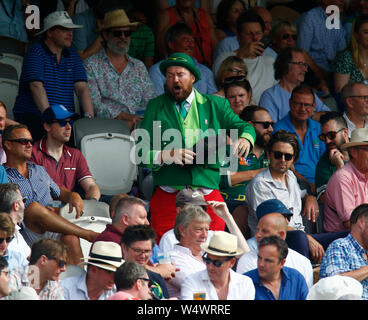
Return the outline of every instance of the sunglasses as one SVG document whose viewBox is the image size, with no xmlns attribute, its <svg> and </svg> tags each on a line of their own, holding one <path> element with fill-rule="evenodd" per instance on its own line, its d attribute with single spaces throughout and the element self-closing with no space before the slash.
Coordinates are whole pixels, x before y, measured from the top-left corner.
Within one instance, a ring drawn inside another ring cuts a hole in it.
<svg viewBox="0 0 368 320">
<path fill-rule="evenodd" d="M 2 243 L 5 239 L 5 242 L 10 243 L 14 238 L 14 236 L 10 236 L 12 237 L 2 238 L 0 238 L 0 243 Z"/>
<path fill-rule="evenodd" d="M 11 139 L 6 141 L 14 142 L 18 143 L 24 146 L 27 146 L 29 142 L 32 146 L 34 144 L 34 140 L 32 139 L 21 138 L 17 139 Z"/>
<path fill-rule="evenodd" d="M 155 285 L 154 281 L 150 280 L 152 279 L 145 278 L 137 278 L 144 281 L 147 281 L 148 283 L 148 287 L 156 286 Z"/>
<path fill-rule="evenodd" d="M 336 138 L 337 134 L 338 133 L 345 129 L 346 128 L 343 128 L 337 131 L 330 131 L 325 134 L 323 134 L 323 133 L 319 135 L 320 140 L 325 141 L 326 141 L 326 137 L 330 140 L 332 140 Z"/>
<path fill-rule="evenodd" d="M 124 33 L 124 37 L 126 37 L 126 38 L 131 36 L 132 32 L 132 30 L 115 30 L 111 31 L 111 32 L 114 37 L 121 38 L 121 37 Z"/>
<path fill-rule="evenodd" d="M 297 35 L 295 34 L 290 34 L 286 33 L 284 34 L 283 34 L 281 38 L 283 39 L 281 40 L 286 40 L 290 38 L 292 38 L 295 42 L 297 39 Z"/>
<path fill-rule="evenodd" d="M 216 267 L 220 267 L 226 262 L 232 259 L 234 257 L 229 257 L 225 260 L 223 261 L 217 260 L 213 260 L 204 255 L 203 257 L 202 255 L 203 260 L 205 263 L 205 264 L 209 265 L 211 263 Z"/>
<path fill-rule="evenodd" d="M 47 258 L 51 260 L 55 260 L 57 263 L 59 267 L 59 268 L 63 268 L 67 263 L 64 261 L 57 258 L 53 256 L 47 256 Z"/>
<path fill-rule="evenodd" d="M 284 159 L 287 161 L 289 161 L 293 159 L 294 155 L 289 153 L 283 153 L 279 151 L 270 151 L 274 154 L 274 158 L 277 159 L 281 159 L 284 155 Z"/>
<path fill-rule="evenodd" d="M 244 76 L 233 76 L 231 77 L 225 78 L 224 81 L 225 84 L 231 84 L 231 83 L 244 81 L 247 78 Z"/>
<path fill-rule="evenodd" d="M 269 127 L 274 125 L 274 122 L 264 121 L 250 121 L 253 123 L 258 124 L 262 124 L 264 129 L 268 129 Z"/>
<path fill-rule="evenodd" d="M 53 123 L 57 123 L 61 126 L 59 127 L 65 127 L 69 122 L 70 126 L 73 126 L 74 121 L 70 119 L 68 120 L 57 120 L 53 121 Z"/>
</svg>

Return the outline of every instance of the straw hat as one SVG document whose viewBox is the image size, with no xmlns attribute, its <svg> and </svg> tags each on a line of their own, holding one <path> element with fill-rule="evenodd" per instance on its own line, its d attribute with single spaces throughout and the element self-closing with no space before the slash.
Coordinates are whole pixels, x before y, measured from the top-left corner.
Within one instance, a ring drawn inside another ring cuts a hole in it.
<svg viewBox="0 0 368 320">
<path fill-rule="evenodd" d="M 55 26 L 60 26 L 71 29 L 79 28 L 83 28 L 83 25 L 78 25 L 74 24 L 67 11 L 54 11 L 45 17 L 43 30 L 37 33 L 36 35 L 39 35 L 43 33 L 49 29 Z"/>
<path fill-rule="evenodd" d="M 125 262 L 122 258 L 122 251 L 121 246 L 114 242 L 108 241 L 98 241 L 93 244 L 89 257 L 83 259 L 86 260 L 80 264 L 90 264 L 106 270 L 112 271 L 116 271 L 119 266 Z"/>
<path fill-rule="evenodd" d="M 218 256 L 235 256 L 239 255 L 243 253 L 242 249 L 238 248 L 238 241 L 236 236 L 227 232 L 221 231 L 215 231 L 209 243 L 207 244 L 201 244 L 201 248 L 206 252 Z"/>
<path fill-rule="evenodd" d="M 40 300 L 40 299 L 37 293 L 34 288 L 27 286 L 26 286 L 18 289 L 9 293 L 8 299 L 11 300 Z"/>
<path fill-rule="evenodd" d="M 123 9 L 118 9 L 106 13 L 104 17 L 103 24 L 100 28 L 100 32 L 101 31 L 112 28 L 119 27 L 137 27 L 139 24 L 139 22 L 131 22 Z"/>
<path fill-rule="evenodd" d="M 341 146 L 341 150 L 345 151 L 346 150 L 351 147 L 368 145 L 368 128 L 360 128 L 356 129 L 352 132 L 350 142 L 346 143 Z"/>
</svg>

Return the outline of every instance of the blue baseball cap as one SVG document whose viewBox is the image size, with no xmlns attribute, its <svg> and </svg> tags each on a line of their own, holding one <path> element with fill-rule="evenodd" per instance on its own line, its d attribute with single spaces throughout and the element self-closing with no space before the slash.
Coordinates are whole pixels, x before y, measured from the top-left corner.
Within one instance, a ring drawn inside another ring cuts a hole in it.
<svg viewBox="0 0 368 320">
<path fill-rule="evenodd" d="M 74 120 L 79 116 L 75 113 L 70 112 L 66 107 L 60 104 L 52 104 L 51 106 L 44 111 L 42 115 L 42 119 L 44 123 L 51 123 L 55 121 L 56 120 L 62 120 L 70 118 Z"/>
<path fill-rule="evenodd" d="M 280 200 L 276 199 L 270 199 L 263 202 L 259 205 L 258 206 L 256 210 L 256 214 L 259 221 L 263 216 L 264 216 L 271 213 L 279 213 L 286 217 L 289 221 L 293 214 Z"/>
</svg>

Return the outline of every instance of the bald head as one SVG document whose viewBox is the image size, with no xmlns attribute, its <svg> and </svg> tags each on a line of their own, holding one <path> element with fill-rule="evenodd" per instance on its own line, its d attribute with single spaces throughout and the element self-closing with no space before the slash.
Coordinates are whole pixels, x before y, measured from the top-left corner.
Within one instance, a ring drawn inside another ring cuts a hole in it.
<svg viewBox="0 0 368 320">
<path fill-rule="evenodd" d="M 270 236 L 278 236 L 284 240 L 285 240 L 287 231 L 288 223 L 285 217 L 279 213 L 271 213 L 262 217 L 259 221 L 257 227 L 256 237 L 257 243 L 265 237 Z"/>
</svg>

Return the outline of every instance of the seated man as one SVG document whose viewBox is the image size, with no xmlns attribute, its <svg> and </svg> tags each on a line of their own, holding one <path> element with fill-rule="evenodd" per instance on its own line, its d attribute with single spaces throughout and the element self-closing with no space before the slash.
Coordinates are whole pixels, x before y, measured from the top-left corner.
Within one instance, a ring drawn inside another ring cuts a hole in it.
<svg viewBox="0 0 368 320">
<path fill-rule="evenodd" d="M 14 270 L 10 273 L 9 291 L 14 291 L 26 286 L 32 286 L 36 291 L 40 300 L 64 300 L 64 292 L 58 281 L 60 274 L 65 271 L 65 269 L 68 259 L 68 249 L 62 242 L 52 239 L 41 239 L 34 243 L 31 249 L 31 255 L 29 261 L 29 265 L 25 268 Z"/>
<path fill-rule="evenodd" d="M 121 248 L 118 244 L 111 242 L 98 241 L 93 244 L 91 250 L 89 257 L 85 258 L 83 264 L 87 264 L 87 272 L 84 272 L 80 275 L 66 278 L 60 281 L 60 284 L 64 291 L 66 300 L 103 300 L 112 295 L 116 292 L 116 288 L 114 284 L 114 274 L 124 261 L 122 258 Z"/>
<path fill-rule="evenodd" d="M 305 300 L 308 293 L 308 288 L 305 280 L 302 274 L 295 269 L 284 266 L 288 253 L 288 247 L 285 241 L 277 236 L 270 236 L 264 238 L 259 242 L 257 268 L 244 274 L 252 279 L 255 287 L 255 300 Z"/>
<path fill-rule="evenodd" d="M 192 29 L 185 23 L 179 22 L 167 29 L 165 38 L 168 54 L 179 52 L 185 53 L 192 57 L 194 64 L 197 66 L 201 73 L 201 79 L 194 84 L 194 86 L 200 93 L 207 94 L 213 94 L 217 92 L 213 72 L 206 66 L 199 63 L 194 57 L 195 42 Z M 152 66 L 149 70 L 149 74 L 157 94 L 159 95 L 164 94 L 166 78 L 160 71 L 159 67 L 163 60 L 161 60 Z"/>
<path fill-rule="evenodd" d="M 0 299 L 4 299 L 9 293 L 9 286 L 8 288 L 9 281 L 8 272 L 7 268 L 8 264 L 5 258 L 6 257 L 0 257 Z"/>
<path fill-rule="evenodd" d="M 348 151 L 350 160 L 346 165 L 332 175 L 327 184 L 324 210 L 324 229 L 328 232 L 348 231 L 350 227 L 350 217 L 352 212 L 358 205 L 368 202 L 368 194 L 366 189 L 368 168 L 368 128 L 358 128 L 353 131 L 350 141 L 341 146 L 342 151 Z"/>
<path fill-rule="evenodd" d="M 30 160 L 36 164 L 44 167 L 49 175 L 59 186 L 74 192 L 77 182 L 83 190 L 85 199 L 93 199 L 99 201 L 101 194 L 98 186 L 94 180 L 91 174 L 86 161 L 79 149 L 68 147 L 65 143 L 69 142 L 72 132 L 72 128 L 73 122 L 77 115 L 68 111 L 65 107 L 59 104 L 53 104 L 43 112 L 42 116 L 43 126 L 47 135 L 34 144 L 32 150 L 32 156 Z"/>
<path fill-rule="evenodd" d="M 319 159 L 325 151 L 325 145 L 320 141 L 319 136 L 321 133 L 321 127 L 319 123 L 311 119 L 313 113 L 316 105 L 314 93 L 310 86 L 302 85 L 294 88 L 292 91 L 289 102 L 290 110 L 288 114 L 274 125 L 274 132 L 281 130 L 286 130 L 296 135 L 300 150 L 299 158 L 294 161 L 295 174 L 299 180 L 299 182 L 303 187 L 305 183 L 307 187 L 301 189 L 308 189 L 312 193 L 314 192 L 315 170 L 317 163 Z"/>
<path fill-rule="evenodd" d="M 317 163 L 315 175 L 315 184 L 317 195 L 317 199 L 323 203 L 325 199 L 325 191 L 330 178 L 336 170 L 342 168 L 349 159 L 348 151 L 342 151 L 341 146 L 345 143 L 349 142 L 348 131 L 346 120 L 337 112 L 328 112 L 320 118 L 321 129 L 322 133 L 319 137 L 326 145 L 326 150 Z"/>
<path fill-rule="evenodd" d="M 79 264 L 82 253 L 79 242 L 79 237 L 91 242 L 95 239 L 98 234 L 91 230 L 84 229 L 70 222 L 59 216 L 56 209 L 50 208 L 54 199 L 60 200 L 69 204 L 69 213 L 75 206 L 77 214 L 76 218 L 80 217 L 83 211 L 83 202 L 78 194 L 59 187 L 50 177 L 44 168 L 29 161 L 32 154 L 32 146 L 33 142 L 32 137 L 27 127 L 23 125 L 11 125 L 6 128 L 3 134 L 2 143 L 7 156 L 6 171 L 10 182 L 17 183 L 22 196 L 26 198 L 25 205 L 24 221 L 22 234 L 30 247 L 39 237 L 46 238 L 51 237 L 59 239 L 67 244 L 70 250 L 70 259 L 72 264 Z"/>
<path fill-rule="evenodd" d="M 362 298 L 367 301 L 368 297 L 368 292 L 367 257 L 366 252 L 368 248 L 367 244 L 368 242 L 367 232 L 366 231 L 368 227 L 368 205 L 365 203 L 356 207 L 351 214 L 349 222 L 350 226 L 350 232 L 347 237 L 335 240 L 329 247 L 322 261 L 320 268 L 320 278 L 329 277 L 335 275 L 349 276 L 362 283 L 363 288 Z"/>
<path fill-rule="evenodd" d="M 201 249 L 206 252 L 202 257 L 206 265 L 206 269 L 192 274 L 185 278 L 181 288 L 181 296 L 183 300 L 193 300 L 194 293 L 200 292 L 205 294 L 205 300 L 254 300 L 255 294 L 255 288 L 250 278 L 239 274 L 232 270 L 237 260 L 237 257 L 241 255 L 244 251 L 238 247 L 238 241 L 236 236 L 223 231 L 216 231 L 208 245 L 201 243 Z"/>
<path fill-rule="evenodd" d="M 238 262 L 236 271 L 239 273 L 244 273 L 257 268 L 257 263 L 259 247 L 258 246 L 262 239 L 269 236 L 277 236 L 284 240 L 287 238 L 288 220 L 291 217 L 292 213 L 282 202 L 276 199 L 270 199 L 261 203 L 257 208 L 258 223 L 256 235 L 247 241 L 250 248 L 250 252 L 244 253 L 240 258 Z M 296 251 L 288 247 L 288 254 L 286 258 L 285 265 L 287 267 L 293 268 L 299 271 L 304 277 L 309 288 L 313 286 L 313 270 L 310 260 Z"/>
</svg>

